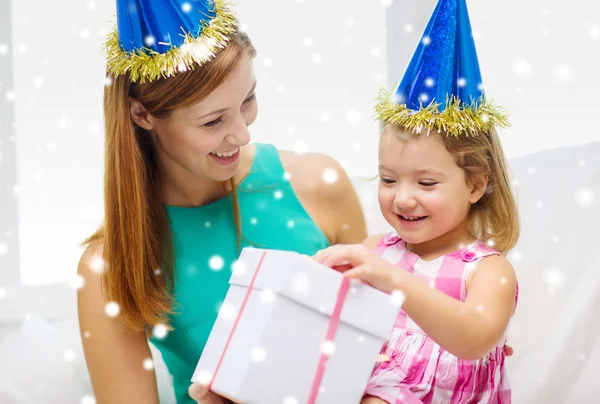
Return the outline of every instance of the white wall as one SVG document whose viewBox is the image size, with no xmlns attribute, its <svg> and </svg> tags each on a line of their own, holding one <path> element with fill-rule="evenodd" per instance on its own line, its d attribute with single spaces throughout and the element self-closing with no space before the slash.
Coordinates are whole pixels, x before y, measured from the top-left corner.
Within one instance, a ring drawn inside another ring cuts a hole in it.
<svg viewBox="0 0 600 404">
<path fill-rule="evenodd" d="M 63 0 L 58 11 L 56 2 L 12 0 L 12 42 L 4 45 L 13 54 L 14 104 L 16 120 L 16 183 L 18 194 L 18 227 L 22 280 L 27 284 L 48 284 L 72 277 L 80 251 L 77 244 L 97 227 L 102 217 L 102 182 L 103 146 L 101 96 L 104 77 L 103 56 L 100 50 L 106 33 L 112 28 L 115 11 L 113 1 L 87 1 Z M 371 102 L 380 85 L 390 85 L 400 77 L 436 0 L 359 1 L 355 0 L 239 0 L 237 9 L 258 50 L 256 65 L 261 113 L 253 129 L 254 140 L 297 150 L 307 149 L 331 154 L 344 163 L 352 175 L 372 175 L 376 166 L 377 127 L 371 120 Z M 600 7 L 585 0 L 533 2 L 498 0 L 470 0 L 469 5 L 485 84 L 490 95 L 499 103 L 513 110 L 511 130 L 502 133 L 509 158 L 563 145 L 578 144 L 600 139 L 594 120 L 600 112 L 596 97 L 600 89 L 595 73 L 600 70 Z M 17 234 L 16 226 L 3 219 L 0 230 L 0 243 L 7 243 L 7 233 Z M 4 142 L 0 148 L 5 153 L 14 153 Z M 8 278 L 0 272 L 0 289 Z M 0 93 L 5 100 L 6 88 L 0 86 Z"/>
</svg>

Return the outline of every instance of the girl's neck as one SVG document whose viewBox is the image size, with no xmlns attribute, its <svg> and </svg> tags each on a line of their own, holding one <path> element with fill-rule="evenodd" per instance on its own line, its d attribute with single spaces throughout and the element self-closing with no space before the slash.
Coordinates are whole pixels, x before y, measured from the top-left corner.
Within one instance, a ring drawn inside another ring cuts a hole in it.
<svg viewBox="0 0 600 404">
<path fill-rule="evenodd" d="M 475 238 L 469 233 L 467 225 L 467 218 L 460 225 L 448 232 L 434 239 L 420 243 L 406 243 L 406 249 L 417 255 L 422 259 L 427 261 L 432 260 L 444 255 L 457 251 L 474 242 Z"/>
</svg>

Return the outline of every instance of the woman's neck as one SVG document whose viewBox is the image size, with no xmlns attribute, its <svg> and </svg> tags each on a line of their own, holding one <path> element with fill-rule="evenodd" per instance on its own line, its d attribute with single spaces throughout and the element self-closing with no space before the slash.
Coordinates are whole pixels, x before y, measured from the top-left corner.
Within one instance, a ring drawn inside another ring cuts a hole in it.
<svg viewBox="0 0 600 404">
<path fill-rule="evenodd" d="M 231 180 L 222 181 L 218 181 L 205 176 L 200 176 L 191 172 L 173 161 L 161 162 L 162 191 L 162 199 L 166 205 L 186 207 L 203 206 L 223 198 L 231 193 L 232 188 L 231 184 Z M 246 147 L 241 148 L 240 167 L 234 178 L 235 183 L 238 184 L 246 177 L 250 170 L 254 153 L 253 148 Z"/>
</svg>

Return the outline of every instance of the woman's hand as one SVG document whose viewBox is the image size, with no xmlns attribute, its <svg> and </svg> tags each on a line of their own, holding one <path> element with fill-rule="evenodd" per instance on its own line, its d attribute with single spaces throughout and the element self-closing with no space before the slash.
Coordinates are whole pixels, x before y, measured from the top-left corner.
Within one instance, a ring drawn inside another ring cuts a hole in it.
<svg viewBox="0 0 600 404">
<path fill-rule="evenodd" d="M 198 404 L 224 404 L 228 403 L 228 401 L 209 390 L 208 386 L 205 386 L 195 383 L 189 386 L 188 393 Z"/>
<path fill-rule="evenodd" d="M 320 251 L 312 257 L 314 260 L 324 265 L 340 270 L 347 278 L 360 280 L 383 292 L 390 293 L 398 289 L 399 277 L 407 275 L 402 270 L 377 255 L 370 249 L 363 245 L 336 245 Z"/>
</svg>

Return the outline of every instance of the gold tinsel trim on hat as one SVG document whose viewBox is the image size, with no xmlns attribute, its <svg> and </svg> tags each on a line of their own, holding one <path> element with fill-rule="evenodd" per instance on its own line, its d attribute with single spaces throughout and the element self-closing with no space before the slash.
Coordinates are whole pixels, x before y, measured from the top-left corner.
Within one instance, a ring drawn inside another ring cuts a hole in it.
<svg viewBox="0 0 600 404">
<path fill-rule="evenodd" d="M 505 111 L 484 98 L 474 101 L 468 106 L 453 95 L 447 98 L 446 107 L 440 114 L 439 109 L 440 104 L 434 101 L 424 107 L 422 104 L 418 111 L 409 109 L 405 104 L 398 104 L 391 93 L 383 88 L 376 99 L 375 111 L 377 119 L 385 123 L 401 126 L 407 130 L 420 134 L 425 127 L 429 131 L 433 130 L 455 136 L 463 135 L 475 136 L 481 133 L 488 133 L 493 127 L 508 127 L 509 123 Z"/>
<path fill-rule="evenodd" d="M 138 82 L 142 83 L 172 76 L 178 72 L 188 71 L 213 59 L 217 52 L 226 46 L 231 35 L 236 31 L 237 19 L 231 11 L 227 0 L 214 0 L 214 18 L 208 23 L 201 21 L 203 27 L 199 36 L 195 38 L 188 32 L 181 32 L 185 39 L 182 45 L 171 49 L 164 53 L 160 53 L 148 48 L 144 48 L 130 52 L 124 51 L 119 44 L 118 33 L 116 29 L 108 35 L 105 47 L 107 54 L 107 67 L 109 74 L 116 76 L 128 73 L 132 82 Z"/>
</svg>

